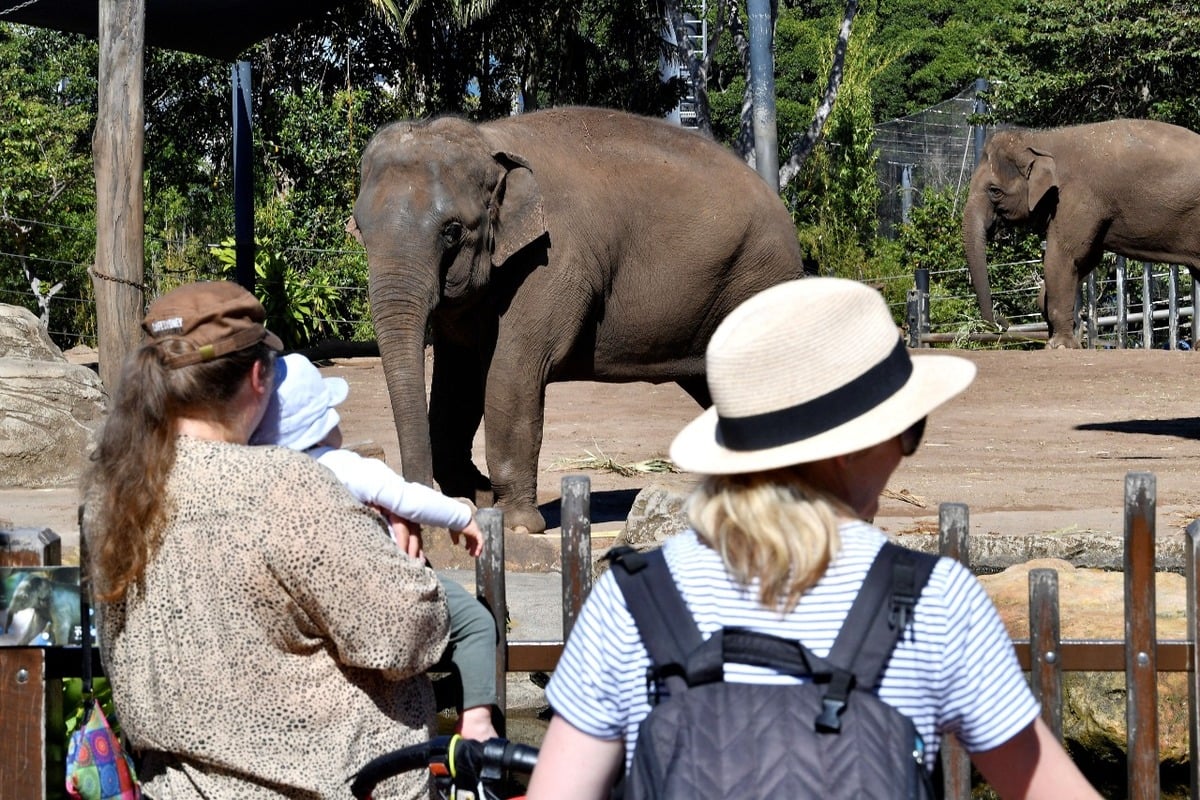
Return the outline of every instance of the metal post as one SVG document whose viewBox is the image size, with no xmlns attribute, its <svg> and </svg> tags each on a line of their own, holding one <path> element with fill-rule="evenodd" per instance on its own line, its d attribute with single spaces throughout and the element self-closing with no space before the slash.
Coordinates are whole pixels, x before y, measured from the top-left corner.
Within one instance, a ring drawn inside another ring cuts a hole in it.
<svg viewBox="0 0 1200 800">
<path fill-rule="evenodd" d="M 929 268 L 915 268 L 914 277 L 917 299 L 917 310 L 918 334 L 922 336 L 929 333 L 931 329 L 929 282 Z"/>
<path fill-rule="evenodd" d="M 1117 306 L 1116 311 L 1117 322 L 1116 327 L 1117 349 L 1124 349 L 1126 345 L 1125 339 L 1127 334 L 1127 309 L 1125 280 L 1126 274 L 1126 260 L 1124 256 L 1117 256 L 1115 271 Z"/>
<path fill-rule="evenodd" d="M 1143 308 L 1142 327 L 1143 349 L 1151 349 L 1153 344 L 1153 330 L 1151 284 L 1152 273 L 1151 266 L 1148 262 L 1142 262 L 1142 302 Z"/>
<path fill-rule="evenodd" d="M 912 164 L 903 164 L 901 174 L 901 201 L 902 223 L 907 224 L 910 220 L 911 210 L 913 206 Z"/>
<path fill-rule="evenodd" d="M 251 63 L 243 60 L 235 63 L 231 68 L 232 86 L 233 152 L 236 277 L 236 282 L 253 294 L 255 286 L 255 258 L 251 107 Z"/>
<path fill-rule="evenodd" d="M 1086 306 L 1088 345 L 1089 349 L 1096 349 L 1098 336 L 1097 313 L 1097 292 L 1095 272 L 1091 271 L 1088 275 L 1086 283 Z"/>
<path fill-rule="evenodd" d="M 1168 308 L 1168 349 L 1173 350 L 1178 349 L 1179 335 L 1178 337 L 1179 317 L 1178 288 L 1179 278 L 1179 266 L 1172 263 L 1169 267 Z"/>
<path fill-rule="evenodd" d="M 770 0 L 749 0 L 748 5 L 751 74 L 752 126 L 754 131 L 756 170 L 776 193 L 779 189 L 779 163 L 776 121 L 773 52 L 773 30 Z"/>
<path fill-rule="evenodd" d="M 981 158 L 986 137 L 986 130 L 984 125 L 976 123 L 973 127 L 974 136 L 973 149 L 973 168 L 978 165 Z M 980 115 L 987 113 L 987 106 L 981 95 L 987 92 L 988 80 L 981 78 L 977 78 L 974 87 L 976 96 L 974 106 L 973 113 Z"/>
<path fill-rule="evenodd" d="M 1190 343 L 1193 350 L 1200 348 L 1200 336 L 1197 336 L 1197 327 L 1196 318 L 1198 313 L 1200 313 L 1200 282 L 1195 275 L 1191 275 L 1191 310 L 1190 323 L 1191 339 Z"/>
</svg>

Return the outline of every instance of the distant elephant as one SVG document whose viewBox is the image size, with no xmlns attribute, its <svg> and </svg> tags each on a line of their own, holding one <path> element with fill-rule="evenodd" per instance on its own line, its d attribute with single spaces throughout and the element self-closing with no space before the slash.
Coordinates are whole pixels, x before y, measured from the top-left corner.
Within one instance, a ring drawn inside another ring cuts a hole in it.
<svg viewBox="0 0 1200 800">
<path fill-rule="evenodd" d="M 7 633 L 16 614 L 27 609 L 33 609 L 32 619 L 17 645 L 23 646 L 28 644 L 49 627 L 51 644 L 66 645 L 70 643 L 75 629 L 80 623 L 81 613 L 79 590 L 77 586 L 69 586 L 57 583 L 45 575 L 30 573 L 17 584 L 11 601 L 3 616 L 3 633 Z"/>
<path fill-rule="evenodd" d="M 1105 250 L 1139 260 L 1187 265 L 1194 277 L 1200 274 L 1200 135 L 1178 126 L 1147 120 L 1122 119 L 1048 130 L 1004 129 L 991 134 L 972 179 L 963 221 L 963 235 L 970 275 L 984 320 L 994 323 L 985 249 L 988 237 L 998 219 L 1030 226 L 1046 238 L 1043 312 L 1049 327 L 1049 347 L 1078 347 L 1074 334 L 1074 305 L 1079 282 L 1098 265 Z"/>
<path fill-rule="evenodd" d="M 360 190 L 348 228 L 358 236 L 368 255 L 370 304 L 399 437 L 404 477 L 501 507 L 507 529 L 541 532 L 546 524 L 537 507 L 537 475 L 547 382 L 570 380 L 676 382 L 702 405 L 710 404 L 703 370 L 705 345 L 720 320 L 742 300 L 771 285 L 804 274 L 795 229 L 784 203 L 750 167 L 713 140 L 663 121 L 605 109 L 575 107 L 548 110 L 477 124 L 455 118 L 393 123 L 378 130 L 362 156 Z M 472 462 L 472 441 L 483 419 L 489 481 Z M 428 324 L 432 332 L 434 363 L 427 415 L 423 358 Z"/>
</svg>

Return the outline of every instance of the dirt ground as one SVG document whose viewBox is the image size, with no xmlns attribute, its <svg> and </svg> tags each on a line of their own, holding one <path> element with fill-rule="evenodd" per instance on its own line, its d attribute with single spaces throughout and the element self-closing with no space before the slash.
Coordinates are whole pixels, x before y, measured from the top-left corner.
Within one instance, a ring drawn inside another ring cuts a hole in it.
<svg viewBox="0 0 1200 800">
<path fill-rule="evenodd" d="M 936 530 L 939 502 L 964 502 L 970 507 L 971 535 L 1077 531 L 1122 531 L 1125 474 L 1146 470 L 1157 475 L 1158 534 L 1177 533 L 1200 512 L 1200 411 L 1193 393 L 1200 356 L 1189 352 L 1145 351 L 978 351 L 960 353 L 978 364 L 979 374 L 971 389 L 931 416 L 923 447 L 899 467 L 882 502 L 877 523 L 895 533 Z M 557 525 L 561 480 L 565 475 L 584 474 L 591 479 L 594 533 L 602 539 L 620 528 L 636 492 L 651 483 L 686 488 L 694 479 L 688 474 L 639 473 L 628 477 L 593 465 L 605 459 L 623 465 L 664 458 L 673 435 L 699 410 L 675 385 L 567 383 L 549 386 L 543 448 L 539 465 L 539 500 L 551 526 Z M 346 377 L 352 389 L 341 411 L 347 442 L 376 441 L 394 466 L 401 463 L 385 383 L 378 358 L 325 361 L 324 373 Z M 76 545 L 74 489 L 56 490 L 0 490 L 0 527 L 49 527 L 62 535 L 67 553 Z M 482 433 L 476 443 L 476 460 L 483 467 Z"/>
</svg>

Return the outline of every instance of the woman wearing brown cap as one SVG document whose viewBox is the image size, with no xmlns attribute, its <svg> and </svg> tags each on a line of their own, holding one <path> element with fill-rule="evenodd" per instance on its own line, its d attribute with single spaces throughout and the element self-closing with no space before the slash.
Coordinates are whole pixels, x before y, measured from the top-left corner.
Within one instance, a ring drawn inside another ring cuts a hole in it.
<svg viewBox="0 0 1200 800">
<path fill-rule="evenodd" d="M 966 388 L 976 372 L 971 361 L 947 355 L 908 355 L 881 294 L 855 281 L 811 277 L 769 288 L 732 311 L 710 339 L 705 367 L 714 405 L 678 434 L 670 451 L 679 467 L 705 476 L 689 501 L 690 530 L 668 540 L 661 549 L 672 580 L 704 639 L 721 629 L 739 628 L 801 642 L 819 659 L 826 658 L 886 538 L 871 522 L 890 475 L 919 444 L 927 415 Z M 931 771 L 943 734 L 953 732 L 1001 797 L 1071 798 L 1098 797 L 1044 724 L 1003 625 L 983 588 L 963 566 L 939 558 L 875 687 L 877 697 L 913 721 L 920 744 L 909 757 Z M 649 655 L 611 570 L 598 581 L 580 614 L 546 693 L 555 712 L 529 787 L 528 798 L 602 798 L 633 762 L 640 724 L 650 711 Z M 813 763 L 795 754 L 798 738 L 783 725 L 745 733 L 758 754 L 738 763 L 738 785 L 723 797 L 804 796 L 795 789 L 808 775 L 788 772 L 784 765 Z M 776 686 L 797 680 L 754 666 L 725 663 L 725 681 Z M 898 797 L 898 785 L 859 785 L 841 782 L 822 796 Z M 701 782 L 713 773 L 683 776 L 720 797 L 723 790 Z M 695 741 L 714 742 L 718 737 L 693 730 Z"/>
<path fill-rule="evenodd" d="M 282 343 L 263 326 L 264 310 L 253 296 L 233 283 L 187 284 L 156 299 L 143 321 L 146 339 L 126 362 L 84 481 L 85 527 L 92 590 L 98 602 L 100 649 L 122 728 L 141 760 L 140 775 L 149 798 L 349 798 L 347 779 L 372 757 L 429 738 L 434 717 L 433 694 L 424 672 L 443 653 L 449 628 L 444 596 L 434 573 L 393 545 L 382 518 L 357 502 L 331 474 L 303 454 L 282 448 L 246 446 L 271 396 L 273 360 Z M 376 798 L 429 797 L 426 777 L 414 773 L 381 785 Z"/>
</svg>

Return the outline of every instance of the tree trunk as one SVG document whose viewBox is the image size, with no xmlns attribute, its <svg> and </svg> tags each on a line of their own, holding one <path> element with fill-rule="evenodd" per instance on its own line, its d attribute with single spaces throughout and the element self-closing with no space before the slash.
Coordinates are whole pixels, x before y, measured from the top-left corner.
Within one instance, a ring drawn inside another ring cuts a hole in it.
<svg viewBox="0 0 1200 800">
<path fill-rule="evenodd" d="M 141 336 L 140 325 L 146 302 L 144 283 L 144 222 L 143 171 L 144 113 L 143 88 L 144 42 L 144 0 L 101 0 L 99 4 L 99 53 L 97 122 L 93 140 L 97 198 L 96 209 L 97 244 L 95 265 L 91 271 L 96 302 L 100 378 L 110 393 L 114 388 L 126 355 L 138 346 Z"/>
<path fill-rule="evenodd" d="M 804 163 L 821 136 L 825 123 L 832 112 L 844 73 L 844 61 L 852 29 L 853 20 L 858 10 L 858 0 L 848 0 L 835 50 L 825 94 L 812 122 L 808 130 L 793 149 L 789 160 L 780 168 L 779 185 L 784 188 L 800 171 Z"/>
</svg>

